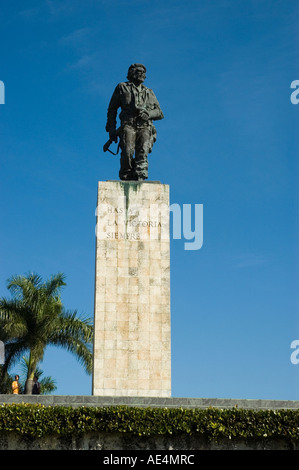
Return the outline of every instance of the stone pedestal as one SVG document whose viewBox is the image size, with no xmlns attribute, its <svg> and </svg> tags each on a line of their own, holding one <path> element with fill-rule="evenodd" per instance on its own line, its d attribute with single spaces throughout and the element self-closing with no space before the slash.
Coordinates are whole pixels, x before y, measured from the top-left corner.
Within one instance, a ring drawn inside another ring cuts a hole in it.
<svg viewBox="0 0 299 470">
<path fill-rule="evenodd" d="M 98 183 L 98 194 L 96 240 L 95 308 L 94 319 L 94 350 L 93 395 L 106 396 L 138 396 L 167 397 L 171 396 L 171 352 L 170 311 L 170 252 L 169 229 L 169 186 L 156 182 L 134 182 L 108 181 Z"/>
</svg>

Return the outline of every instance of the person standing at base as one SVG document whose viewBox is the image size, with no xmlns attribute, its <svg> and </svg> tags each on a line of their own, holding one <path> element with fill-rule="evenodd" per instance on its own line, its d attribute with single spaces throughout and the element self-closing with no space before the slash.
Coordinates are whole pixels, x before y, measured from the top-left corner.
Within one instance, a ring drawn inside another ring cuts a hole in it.
<svg viewBox="0 0 299 470">
<path fill-rule="evenodd" d="M 15 377 L 15 379 L 12 383 L 12 393 L 15 394 L 20 394 L 20 390 L 19 377 L 17 374 Z"/>
<path fill-rule="evenodd" d="M 152 150 L 153 145 L 156 140 L 156 130 L 152 121 L 164 119 L 164 117 L 157 99 L 153 91 L 142 84 L 146 77 L 146 67 L 142 64 L 133 64 L 129 67 L 127 77 L 128 81 L 120 83 L 116 86 L 108 107 L 106 129 L 109 134 L 111 141 L 117 142 L 119 137 L 119 145 L 121 150 L 120 167 L 119 176 L 121 180 L 134 180 L 141 181 L 148 178 L 148 155 Z M 120 129 L 116 130 L 116 122 L 118 108 L 122 108 L 119 116 L 121 123 Z"/>
<path fill-rule="evenodd" d="M 40 394 L 40 384 L 39 384 L 37 376 L 34 376 L 33 382 L 32 393 L 33 394 Z"/>
</svg>

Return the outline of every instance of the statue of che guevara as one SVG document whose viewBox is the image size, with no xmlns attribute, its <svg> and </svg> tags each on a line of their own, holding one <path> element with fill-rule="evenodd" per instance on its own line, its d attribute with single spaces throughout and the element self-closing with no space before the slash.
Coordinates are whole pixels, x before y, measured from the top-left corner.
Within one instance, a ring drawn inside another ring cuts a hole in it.
<svg viewBox="0 0 299 470">
<path fill-rule="evenodd" d="M 117 143 L 119 137 L 119 146 L 121 150 L 120 167 L 119 176 L 121 180 L 133 180 L 141 181 L 148 178 L 148 156 L 156 139 L 156 130 L 152 121 L 164 119 L 164 117 L 157 99 L 153 91 L 142 84 L 146 77 L 146 69 L 144 65 L 140 64 L 133 64 L 129 67 L 127 77 L 128 81 L 119 83 L 116 87 L 114 91 L 108 107 L 106 130 L 109 134 L 108 146 L 104 147 L 104 151 L 108 150 L 109 143 L 113 141 Z M 116 123 L 118 108 L 122 108 L 119 117 L 121 125 L 118 129 Z"/>
</svg>

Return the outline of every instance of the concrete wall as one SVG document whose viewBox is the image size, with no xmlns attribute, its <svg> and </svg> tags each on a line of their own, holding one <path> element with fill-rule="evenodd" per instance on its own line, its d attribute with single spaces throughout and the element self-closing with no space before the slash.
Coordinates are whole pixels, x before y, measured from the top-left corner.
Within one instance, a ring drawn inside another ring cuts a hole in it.
<svg viewBox="0 0 299 470">
<path fill-rule="evenodd" d="M 54 436 L 32 440 L 27 438 L 23 438 L 14 433 L 0 435 L 0 450 L 123 450 L 143 450 L 147 451 L 156 450 L 182 451 L 203 450 L 299 450 L 299 443 L 283 440 L 272 440 L 267 438 L 257 441 L 234 439 L 223 439 L 218 442 L 210 442 L 199 437 L 186 435 L 174 436 L 137 437 L 128 434 L 114 433 L 96 433 L 80 437 L 62 438 L 58 436 Z M 0 395 L 0 405 L 6 403 L 38 403 L 47 406 L 53 406 L 58 405 L 75 407 L 80 406 L 113 406 L 120 405 L 150 407 L 171 407 L 204 408 L 208 407 L 229 408 L 237 406 L 244 409 L 299 409 L 299 401 L 231 399 L 187 398 L 115 397 L 83 396 L 56 396 Z"/>
<path fill-rule="evenodd" d="M 260 441 L 255 441 L 230 439 L 223 439 L 218 442 L 213 441 L 209 442 L 203 439 L 193 436 L 182 435 L 174 437 L 164 437 L 158 436 L 149 438 L 132 436 L 128 434 L 112 433 L 102 433 L 87 435 L 81 437 L 63 438 L 55 436 L 31 440 L 24 438 L 12 433 L 13 434 L 0 435 L 0 451 L 9 450 L 97 450 L 122 450 L 126 451 L 141 450 L 149 451 L 160 450 L 177 451 L 210 450 L 299 450 L 299 443 L 267 439 Z"/>
<path fill-rule="evenodd" d="M 94 406 L 101 407 L 125 405 L 130 406 L 155 407 L 163 407 L 172 408 L 176 407 L 191 408 L 205 408 L 209 407 L 224 408 L 228 408 L 237 407 L 245 409 L 299 409 L 299 401 L 279 400 L 234 399 L 208 398 L 157 397 L 131 397 L 101 396 L 87 395 L 83 396 L 71 395 L 51 395 L 47 396 L 37 395 L 26 395 L 0 394 L 0 405 L 6 403 L 38 403 L 47 406 L 61 405 L 62 406 Z"/>
</svg>

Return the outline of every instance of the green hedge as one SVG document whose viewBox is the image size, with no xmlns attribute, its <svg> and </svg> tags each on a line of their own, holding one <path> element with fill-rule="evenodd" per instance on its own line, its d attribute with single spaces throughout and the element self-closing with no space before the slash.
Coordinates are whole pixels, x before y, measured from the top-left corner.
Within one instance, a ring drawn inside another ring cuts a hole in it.
<svg viewBox="0 0 299 470">
<path fill-rule="evenodd" d="M 183 434 L 196 435 L 210 440 L 222 438 L 262 439 L 267 438 L 294 440 L 299 440 L 299 410 L 252 410 L 235 408 L 229 409 L 208 408 L 204 409 L 160 408 L 149 408 L 122 406 L 108 407 L 80 407 L 76 408 L 60 406 L 50 406 L 23 404 L 5 404 L 0 407 L 0 434 L 12 432 L 28 437 L 37 438 L 51 435 L 72 436 L 98 432 L 109 432 L 130 433 L 137 436 L 178 435 Z"/>
</svg>

